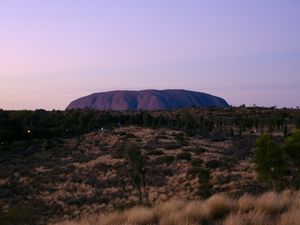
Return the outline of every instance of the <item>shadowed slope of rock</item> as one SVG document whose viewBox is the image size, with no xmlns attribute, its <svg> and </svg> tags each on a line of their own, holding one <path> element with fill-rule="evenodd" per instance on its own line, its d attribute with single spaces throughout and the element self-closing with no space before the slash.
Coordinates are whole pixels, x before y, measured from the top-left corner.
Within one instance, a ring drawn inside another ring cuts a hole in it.
<svg viewBox="0 0 300 225">
<path fill-rule="evenodd" d="M 97 93 L 87 96 L 78 99 L 71 102 L 67 109 L 81 109 L 88 108 L 102 110 L 140 110 L 138 109 L 147 110 L 164 110 L 169 109 L 184 108 L 193 106 L 206 107 L 229 107 L 228 103 L 222 98 L 199 92 L 190 91 L 184 90 L 145 90 L 141 91 L 116 91 Z"/>
</svg>

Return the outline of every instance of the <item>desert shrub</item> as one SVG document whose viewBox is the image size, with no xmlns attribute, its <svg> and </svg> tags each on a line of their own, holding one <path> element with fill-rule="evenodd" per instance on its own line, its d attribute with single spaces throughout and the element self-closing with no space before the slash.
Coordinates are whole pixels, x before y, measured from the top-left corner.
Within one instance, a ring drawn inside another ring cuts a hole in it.
<svg viewBox="0 0 300 225">
<path fill-rule="evenodd" d="M 2 212 L 0 212 L 0 224 L 3 225 L 21 225 L 34 224 L 35 222 L 34 214 L 30 208 L 10 208 L 9 210 Z"/>
<path fill-rule="evenodd" d="M 136 141 L 138 143 L 143 143 L 143 140 L 140 138 L 136 138 L 135 142 Z"/>
<path fill-rule="evenodd" d="M 182 224 L 187 224 L 188 222 L 186 221 L 182 222 L 183 219 L 179 216 L 181 216 L 181 212 L 179 215 L 179 212 L 171 212 L 171 213 L 164 216 L 160 219 L 160 225 L 175 225 L 179 223 L 180 222 Z"/>
<path fill-rule="evenodd" d="M 124 131 L 120 131 L 115 133 L 117 135 L 123 136 L 127 136 L 127 133 Z"/>
<path fill-rule="evenodd" d="M 162 173 L 164 177 L 169 176 L 173 176 L 175 172 L 170 168 L 164 168 L 161 170 L 161 174 Z"/>
<path fill-rule="evenodd" d="M 255 208 L 255 204 L 257 199 L 253 196 L 248 194 L 245 194 L 239 198 L 237 203 L 238 205 L 239 210 L 242 212 L 247 212 L 254 209 Z"/>
<path fill-rule="evenodd" d="M 207 225 L 211 224 L 226 225 L 299 225 L 300 217 L 300 205 L 299 200 L 300 196 L 299 192 L 294 193 L 290 191 L 286 191 L 279 194 L 272 192 L 256 197 L 245 195 L 236 201 L 222 194 L 215 195 L 205 201 L 185 201 L 174 199 L 153 206 L 135 205 L 130 206 L 123 211 L 114 212 L 100 217 L 94 216 L 84 218 L 77 222 L 66 221 L 54 225 L 150 225 L 154 224 L 165 225 Z M 248 202 L 250 206 L 246 206 Z M 279 206 L 275 206 L 276 202 Z"/>
<path fill-rule="evenodd" d="M 235 213 L 231 214 L 224 220 L 223 225 L 245 225 L 245 221 L 243 215 L 239 213 Z"/>
<path fill-rule="evenodd" d="M 282 214 L 277 224 L 278 225 L 298 225 L 300 220 L 300 208 L 293 208 L 288 211 Z"/>
<path fill-rule="evenodd" d="M 192 137 L 196 135 L 197 134 L 197 130 L 195 129 L 187 129 L 189 130 L 185 130 L 187 131 L 185 132 L 187 136 Z"/>
<path fill-rule="evenodd" d="M 197 177 L 198 173 L 198 167 L 192 167 L 188 169 L 187 174 L 187 179 L 195 179 L 193 178 Z"/>
<path fill-rule="evenodd" d="M 157 136 L 158 139 L 166 139 L 167 141 L 168 137 L 168 136 L 160 134 L 160 135 Z"/>
<path fill-rule="evenodd" d="M 104 215 L 100 217 L 98 223 L 102 225 L 121 225 L 125 224 L 125 218 L 122 214 L 118 212 L 113 212 L 115 213 L 109 213 L 111 214 Z M 84 224 L 84 223 L 82 225 L 93 225 L 90 223 Z M 62 224 L 56 224 L 59 225 L 64 225 Z M 80 225 L 82 224 L 78 224 Z"/>
<path fill-rule="evenodd" d="M 275 218 L 272 218 L 267 215 L 263 212 L 255 210 L 248 212 L 245 216 L 246 221 L 245 222 L 244 224 L 255 225 L 267 225 Z"/>
<path fill-rule="evenodd" d="M 144 147 L 145 149 L 151 151 L 151 150 L 155 150 L 159 148 L 159 144 L 158 140 L 154 139 L 152 139 L 147 142 L 147 143 Z"/>
<path fill-rule="evenodd" d="M 90 161 L 96 159 L 94 156 L 94 158 L 89 154 L 87 155 L 80 155 L 82 156 L 78 158 L 77 162 L 80 163 L 85 163 Z"/>
<path fill-rule="evenodd" d="M 299 151 L 300 145 L 300 131 L 295 131 L 291 136 L 286 138 L 284 143 L 280 145 L 277 144 L 274 139 L 271 135 L 263 135 L 257 139 L 256 145 L 255 156 L 255 168 L 258 175 L 258 179 L 261 183 L 270 188 L 277 190 L 281 190 L 288 187 L 292 187 L 296 189 L 300 188 L 300 155 Z"/>
<path fill-rule="evenodd" d="M 125 157 L 128 163 L 128 172 L 131 179 L 139 194 L 139 198 L 142 203 L 143 199 L 143 195 L 142 186 L 145 192 L 146 182 L 146 159 L 142 154 L 138 146 L 134 144 L 130 144 L 125 147 Z"/>
<path fill-rule="evenodd" d="M 71 205 L 75 205 L 79 207 L 80 207 L 88 203 L 89 202 L 89 198 L 82 196 L 83 197 L 73 198 L 70 199 L 66 202 Z"/>
<path fill-rule="evenodd" d="M 108 214 L 103 216 L 98 219 L 98 223 L 87 223 L 90 224 L 113 225 L 122 225 L 129 224 L 140 225 L 153 224 L 156 220 L 156 218 L 152 209 L 150 208 L 145 207 L 141 206 L 135 206 L 131 208 L 121 212 L 117 212 Z"/>
<path fill-rule="evenodd" d="M 192 152 L 198 155 L 202 155 L 201 154 L 207 151 L 207 149 L 203 147 L 199 147 L 191 149 Z"/>
<path fill-rule="evenodd" d="M 283 178 L 285 163 L 281 149 L 277 146 L 272 136 L 267 134 L 265 134 L 258 138 L 256 142 L 255 155 L 255 168 L 258 176 L 258 180 L 263 184 L 268 187 L 275 189 L 282 189 L 283 185 Z"/>
<path fill-rule="evenodd" d="M 148 208 L 152 206 L 150 203 L 148 203 L 137 201 L 131 201 L 129 202 L 128 202 L 121 204 L 114 205 L 114 210 L 118 212 L 123 212 L 127 210 L 129 210 L 133 208 L 141 207 L 145 207 Z"/>
<path fill-rule="evenodd" d="M 102 172 L 107 172 L 107 171 L 112 169 L 112 166 L 108 164 L 100 162 L 101 163 L 97 163 L 94 167 L 94 169 L 104 171 Z"/>
<path fill-rule="evenodd" d="M 178 212 L 181 211 L 185 204 L 185 202 L 177 199 L 172 199 L 170 200 L 162 203 L 155 206 L 153 210 L 154 210 L 156 216 L 160 218 L 169 216 L 171 214 L 174 212 Z"/>
<path fill-rule="evenodd" d="M 171 155 L 161 155 L 163 156 L 159 156 L 154 159 L 154 163 L 156 164 L 171 163 L 175 160 L 175 157 Z"/>
<path fill-rule="evenodd" d="M 162 146 L 165 150 L 171 150 L 178 149 L 182 147 L 180 144 L 176 143 L 167 143 Z"/>
<path fill-rule="evenodd" d="M 231 214 L 224 220 L 223 225 L 265 225 L 269 224 L 270 220 L 264 213 L 257 211 L 252 211 L 248 213 L 239 213 L 241 212 Z"/>
<path fill-rule="evenodd" d="M 196 225 L 208 222 L 208 211 L 203 208 L 201 203 L 199 202 L 191 202 L 186 204 L 185 204 L 181 210 L 175 210 L 173 211 L 169 214 L 163 215 L 160 219 L 160 225 Z"/>
<path fill-rule="evenodd" d="M 186 152 L 180 152 L 182 153 L 178 153 L 176 156 L 177 159 L 180 160 L 185 160 L 190 161 L 192 157 L 192 155 L 190 153 Z"/>
<path fill-rule="evenodd" d="M 183 220 L 193 224 L 198 224 L 203 222 L 207 222 L 209 219 L 209 211 L 207 207 L 206 208 L 203 202 L 197 201 L 190 201 L 192 202 L 188 202 L 184 207 L 181 212 L 182 212 L 182 216 Z"/>
<path fill-rule="evenodd" d="M 164 155 L 164 151 L 160 150 L 151 150 L 147 152 L 147 155 L 152 155 L 156 156 L 160 155 Z"/>
<path fill-rule="evenodd" d="M 222 165 L 222 164 L 220 160 L 211 160 L 206 162 L 206 167 L 212 169 L 220 168 Z"/>
<path fill-rule="evenodd" d="M 87 184 L 92 186 L 96 188 L 100 188 L 103 187 L 102 184 L 101 180 L 100 180 L 95 177 L 88 177 L 85 182 Z"/>
<path fill-rule="evenodd" d="M 8 152 L 10 149 L 11 145 L 8 143 L 4 142 L 0 142 L 0 153 L 3 152 Z M 1 158 L 1 154 L 0 156 Z"/>
<path fill-rule="evenodd" d="M 256 202 L 255 205 L 256 210 L 263 212 L 267 214 L 275 214 L 283 212 L 287 207 L 288 206 L 288 202 L 286 198 L 284 201 L 284 199 L 280 197 L 277 193 L 273 192 L 268 192 L 270 193 L 266 193 L 258 197 Z"/>
<path fill-rule="evenodd" d="M 186 139 L 184 134 L 182 133 L 179 133 L 175 134 L 175 140 L 180 143 L 184 142 Z"/>
<path fill-rule="evenodd" d="M 201 160 L 203 159 L 197 158 L 193 158 L 191 161 L 191 165 L 195 168 L 196 168 L 200 167 L 203 161 Z"/>
<path fill-rule="evenodd" d="M 226 196 L 221 194 L 216 194 L 208 199 L 205 203 L 205 206 L 208 208 L 210 217 L 214 219 L 223 218 L 228 214 L 234 209 L 236 205 L 234 201 Z"/>
<path fill-rule="evenodd" d="M 284 143 L 282 147 L 283 155 L 284 153 L 284 158 L 286 162 L 287 168 L 290 174 L 290 183 L 292 187 L 296 189 L 300 188 L 300 172 L 299 174 L 300 168 L 300 130 L 296 130 L 291 136 L 286 138 Z"/>
<path fill-rule="evenodd" d="M 199 170 L 198 168 L 198 173 L 199 187 L 199 191 L 198 189 L 199 196 L 203 197 L 201 198 L 206 198 L 210 196 L 211 195 L 212 187 L 212 186 L 209 181 L 210 179 L 210 175 L 209 170 L 208 170 L 204 168 L 200 168 Z"/>
<path fill-rule="evenodd" d="M 124 157 L 124 149 L 126 146 L 126 144 L 122 141 L 123 142 L 119 142 L 112 147 L 110 152 L 113 158 L 116 159 L 123 159 Z"/>
<path fill-rule="evenodd" d="M 125 212 L 124 211 L 123 215 L 125 219 L 124 222 L 128 224 L 145 225 L 150 224 L 154 224 L 156 220 L 156 218 L 154 212 L 153 213 L 152 209 L 144 207 L 135 207 Z"/>
<path fill-rule="evenodd" d="M 211 140 L 214 142 L 222 142 L 226 140 L 226 138 L 222 135 L 212 135 Z"/>
<path fill-rule="evenodd" d="M 14 142 L 11 146 L 12 151 L 20 151 L 24 152 L 30 145 L 29 141 L 24 140 L 22 141 L 18 141 Z"/>
<path fill-rule="evenodd" d="M 132 138 L 130 139 L 135 138 L 136 138 L 136 135 L 132 133 L 127 133 L 125 136 L 128 138 Z"/>
</svg>

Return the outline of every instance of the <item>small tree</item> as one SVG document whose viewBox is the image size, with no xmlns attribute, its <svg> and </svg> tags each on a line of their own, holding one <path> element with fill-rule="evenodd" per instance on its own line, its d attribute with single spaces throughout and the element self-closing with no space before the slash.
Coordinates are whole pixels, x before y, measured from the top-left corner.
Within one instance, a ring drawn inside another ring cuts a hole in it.
<svg viewBox="0 0 300 225">
<path fill-rule="evenodd" d="M 209 181 L 210 177 L 210 174 L 209 170 L 204 168 L 200 168 L 198 173 L 199 185 L 199 195 L 204 198 L 210 197 L 211 196 L 211 192 L 212 186 Z"/>
<path fill-rule="evenodd" d="M 272 187 L 274 189 L 282 189 L 284 182 L 285 162 L 283 158 L 283 153 L 281 149 L 276 144 L 272 136 L 268 134 L 264 134 L 256 140 L 255 159 L 255 168 L 258 176 L 258 180 L 268 187 Z"/>
<path fill-rule="evenodd" d="M 299 113 L 296 117 L 295 122 L 296 128 L 299 129 L 300 129 L 300 115 Z"/>
<path fill-rule="evenodd" d="M 290 174 L 289 174 L 291 178 L 291 186 L 296 189 L 300 188 L 300 130 L 299 130 L 295 132 L 294 132 L 292 136 L 286 138 L 284 145 L 282 147 L 285 157 L 286 162 L 287 160 L 287 168 Z"/>
<path fill-rule="evenodd" d="M 140 203 L 141 202 L 143 202 L 143 188 L 145 193 L 146 185 L 146 161 L 144 157 L 142 155 L 140 151 L 138 146 L 134 144 L 130 144 L 126 146 L 125 152 L 125 156 L 127 160 L 128 164 L 128 169 L 129 175 L 136 189 L 138 190 Z"/>
</svg>

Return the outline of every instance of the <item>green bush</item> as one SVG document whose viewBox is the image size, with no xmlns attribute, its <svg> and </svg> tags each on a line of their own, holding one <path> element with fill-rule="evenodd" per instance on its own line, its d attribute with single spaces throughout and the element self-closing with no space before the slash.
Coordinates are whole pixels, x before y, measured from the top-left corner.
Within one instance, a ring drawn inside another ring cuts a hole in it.
<svg viewBox="0 0 300 225">
<path fill-rule="evenodd" d="M 206 198 L 210 196 L 211 196 L 212 192 L 212 186 L 209 181 L 210 179 L 210 174 L 209 170 L 204 168 L 200 168 L 198 173 L 199 185 L 199 194 L 202 198 Z"/>
<path fill-rule="evenodd" d="M 286 138 L 284 144 L 277 144 L 272 136 L 268 134 L 265 134 L 258 138 L 256 142 L 255 155 L 255 168 L 258 176 L 258 180 L 267 187 L 279 190 L 286 188 L 291 187 L 298 189 L 300 188 L 300 137 L 300 131 L 295 131 L 290 137 Z"/>
<path fill-rule="evenodd" d="M 192 151 L 192 152 L 198 155 L 200 155 L 205 152 L 207 151 L 207 149 L 203 147 L 198 147 L 190 150 Z"/>
<path fill-rule="evenodd" d="M 147 152 L 147 155 L 152 155 L 156 156 L 160 155 L 164 155 L 164 151 L 160 150 L 149 150 L 151 151 Z"/>
<path fill-rule="evenodd" d="M 175 157 L 171 155 L 162 155 L 157 157 L 156 157 L 154 161 L 156 165 L 157 164 L 170 163 L 172 163 L 175 159 Z"/>
<path fill-rule="evenodd" d="M 185 160 L 190 161 L 192 159 L 192 155 L 190 153 L 186 152 L 180 152 L 182 153 L 178 153 L 176 156 L 177 159 L 180 160 Z"/>
<path fill-rule="evenodd" d="M 175 135 L 175 140 L 180 143 L 184 142 L 186 139 L 185 140 L 185 135 L 182 133 L 178 133 L 176 134 Z"/>
<path fill-rule="evenodd" d="M 213 169 L 220 168 L 222 165 L 221 161 L 217 160 L 211 160 L 207 162 L 206 163 L 206 167 L 209 168 Z"/>
<path fill-rule="evenodd" d="M 171 150 L 178 149 L 182 147 L 180 144 L 174 143 L 167 143 L 163 145 L 163 148 L 166 150 Z"/>
<path fill-rule="evenodd" d="M 34 215 L 30 209 L 31 208 L 10 208 L 9 210 L 2 212 L 0 212 L 0 224 L 3 225 L 24 225 L 35 224 L 35 220 L 33 215 Z"/>
<path fill-rule="evenodd" d="M 191 165 L 196 168 L 198 168 L 200 165 L 201 167 L 202 161 L 203 163 L 202 159 L 198 158 L 195 158 L 191 160 Z"/>
<path fill-rule="evenodd" d="M 287 168 L 290 173 L 290 176 L 291 184 L 294 188 L 299 189 L 300 187 L 300 130 L 295 131 L 290 137 L 286 138 L 285 142 L 282 147 L 284 156 L 285 161 L 286 159 L 286 164 Z"/>
</svg>

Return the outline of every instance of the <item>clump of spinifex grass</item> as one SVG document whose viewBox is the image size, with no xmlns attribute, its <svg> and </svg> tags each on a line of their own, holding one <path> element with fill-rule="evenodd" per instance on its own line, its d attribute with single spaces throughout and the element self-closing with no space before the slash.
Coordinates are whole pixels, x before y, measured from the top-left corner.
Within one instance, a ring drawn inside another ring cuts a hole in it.
<svg viewBox="0 0 300 225">
<path fill-rule="evenodd" d="M 169 201 L 155 205 L 152 207 L 136 207 L 120 212 L 111 213 L 104 215 L 84 218 L 78 221 L 65 221 L 54 225 L 198 225 L 211 224 L 234 225 L 299 225 L 300 217 L 300 192 L 285 191 L 281 193 L 271 192 L 266 193 L 259 196 L 254 196 L 247 194 L 242 196 L 238 199 L 231 198 L 222 194 L 215 195 L 206 200 L 200 201 L 186 201 L 173 199 Z"/>
</svg>

